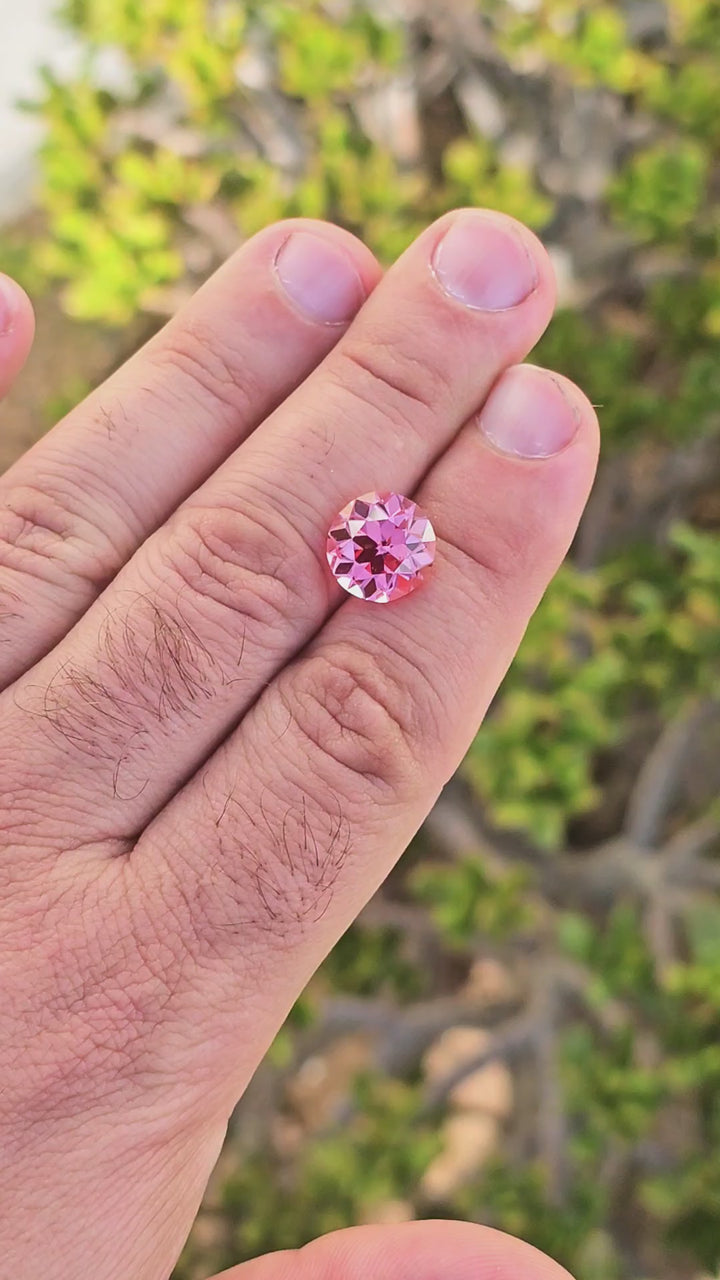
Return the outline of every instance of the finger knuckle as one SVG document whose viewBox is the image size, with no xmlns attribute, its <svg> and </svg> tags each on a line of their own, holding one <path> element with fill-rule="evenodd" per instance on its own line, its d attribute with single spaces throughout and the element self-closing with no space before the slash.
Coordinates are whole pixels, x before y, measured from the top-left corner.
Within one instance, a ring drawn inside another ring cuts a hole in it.
<svg viewBox="0 0 720 1280">
<path fill-rule="evenodd" d="M 416 767 L 418 745 L 425 728 L 419 723 L 417 705 L 405 681 L 378 654 L 337 643 L 297 663 L 286 682 L 281 679 L 278 685 L 287 715 L 300 742 L 300 752 L 313 761 L 313 773 L 323 784 L 329 782 L 334 794 L 343 789 L 350 800 L 369 793 L 394 794 L 406 786 Z"/>
<path fill-rule="evenodd" d="M 367 404 L 381 410 L 388 419 L 421 431 L 427 420 L 447 403 L 452 393 L 451 380 L 446 370 L 436 356 L 420 349 L 411 332 L 396 335 L 378 334 L 378 341 L 346 339 L 336 350 L 335 372 L 344 389 Z"/>
<path fill-rule="evenodd" d="M 45 489 L 28 484 L 12 486 L 0 499 L 0 568 L 7 568 L 21 575 L 62 585 L 69 576 L 97 591 L 108 582 L 117 566 L 117 550 L 110 537 L 79 514 L 81 498 L 69 485 L 50 485 Z"/>
<path fill-rule="evenodd" d="M 257 379 L 249 365 L 223 339 L 217 328 L 187 314 L 174 325 L 169 326 L 156 346 L 148 349 L 148 357 L 164 371 L 168 369 L 180 379 L 178 398 L 185 398 L 189 392 L 193 399 L 213 402 L 242 415 L 248 413 L 256 399 Z"/>
<path fill-rule="evenodd" d="M 262 628 L 265 643 L 286 639 L 288 627 L 298 627 L 321 598 L 326 578 L 307 544 L 285 518 L 267 508 L 256 509 L 244 501 L 242 508 L 230 504 L 191 508 L 183 513 L 170 528 L 162 553 L 172 581 L 181 588 L 184 607 L 207 621 L 214 620 L 221 630 L 228 630 L 234 640 L 249 627 Z"/>
</svg>

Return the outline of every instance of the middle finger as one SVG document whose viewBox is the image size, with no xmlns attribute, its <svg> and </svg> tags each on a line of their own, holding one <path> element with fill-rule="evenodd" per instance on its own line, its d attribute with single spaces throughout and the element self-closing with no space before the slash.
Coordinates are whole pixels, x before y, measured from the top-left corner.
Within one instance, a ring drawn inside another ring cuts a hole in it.
<svg viewBox="0 0 720 1280">
<path fill-rule="evenodd" d="M 14 688 L 5 703 L 5 740 L 15 746 L 1 773 L 11 787 L 20 759 L 23 784 L 43 788 L 51 813 L 42 841 L 61 848 L 71 835 L 84 841 L 133 837 L 231 730 L 268 681 L 318 629 L 338 598 L 323 557 L 329 520 L 350 497 L 376 488 L 411 492 L 507 366 L 522 358 L 538 339 L 551 314 L 554 297 L 551 268 L 542 247 L 526 229 L 499 214 L 467 210 L 444 217 L 419 237 L 376 289 L 343 339 L 310 377 L 142 548 L 66 640 Z M 35 715 L 49 728 L 43 752 L 24 746 Z"/>
</svg>

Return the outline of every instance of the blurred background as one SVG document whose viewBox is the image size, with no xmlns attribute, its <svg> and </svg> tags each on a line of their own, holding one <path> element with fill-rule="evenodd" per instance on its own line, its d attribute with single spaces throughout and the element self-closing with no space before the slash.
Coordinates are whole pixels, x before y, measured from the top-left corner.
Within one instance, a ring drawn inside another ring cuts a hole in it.
<svg viewBox="0 0 720 1280">
<path fill-rule="evenodd" d="M 720 1275 L 720 321 L 720 4 L 715 0 L 571 4 L 561 0 L 294 0 L 71 0 L 56 20 L 46 0 L 0 1 L 0 265 L 23 280 L 39 306 L 38 348 L 2 419 L 0 469 L 150 334 L 237 244 L 271 219 L 294 213 L 335 219 L 359 235 L 388 263 L 433 217 L 458 204 L 492 205 L 529 222 L 548 244 L 557 272 L 562 307 L 534 358 L 576 378 L 598 406 L 605 437 L 601 473 L 569 561 L 549 591 L 479 738 L 397 871 L 332 954 L 296 1007 L 239 1108 L 176 1280 L 192 1280 L 264 1250 L 293 1246 L 336 1226 L 434 1216 L 466 1217 L 500 1226 L 549 1251 L 583 1280 L 697 1280 Z"/>
</svg>

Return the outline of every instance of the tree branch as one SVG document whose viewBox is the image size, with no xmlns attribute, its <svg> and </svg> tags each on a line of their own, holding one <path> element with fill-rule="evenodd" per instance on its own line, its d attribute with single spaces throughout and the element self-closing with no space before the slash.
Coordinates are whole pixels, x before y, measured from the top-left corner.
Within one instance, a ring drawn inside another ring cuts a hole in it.
<svg viewBox="0 0 720 1280">
<path fill-rule="evenodd" d="M 529 1048 L 539 1034 L 540 1026 L 537 1018 L 528 1014 L 521 1014 L 511 1020 L 497 1032 L 488 1048 L 460 1064 L 445 1076 L 426 1090 L 426 1105 L 428 1110 L 432 1110 L 443 1103 L 456 1087 L 469 1077 L 489 1064 L 500 1059 L 506 1062 L 510 1062 Z"/>
<path fill-rule="evenodd" d="M 640 771 L 629 802 L 624 827 L 627 839 L 639 849 L 650 850 L 658 844 L 666 817 L 676 797 L 682 771 L 687 761 L 688 750 L 699 730 L 716 710 L 711 704 L 691 702 L 663 730 Z"/>
</svg>

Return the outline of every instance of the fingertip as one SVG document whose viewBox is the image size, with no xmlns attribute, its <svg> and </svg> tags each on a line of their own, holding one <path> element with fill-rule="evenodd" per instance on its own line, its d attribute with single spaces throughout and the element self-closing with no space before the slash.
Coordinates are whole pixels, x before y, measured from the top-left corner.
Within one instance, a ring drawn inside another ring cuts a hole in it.
<svg viewBox="0 0 720 1280">
<path fill-rule="evenodd" d="M 21 330 L 25 330 L 30 326 L 34 327 L 34 314 L 32 304 L 25 290 L 11 277 L 4 273 L 0 272 L 0 338 L 5 338 Z"/>
<path fill-rule="evenodd" d="M 441 216 L 426 232 L 431 241 L 431 257 L 437 276 L 437 265 L 445 243 L 453 239 L 459 241 L 463 231 L 470 232 L 475 227 L 477 243 L 484 243 L 489 251 L 490 257 L 499 270 L 500 275 L 505 274 L 504 265 L 495 252 L 504 239 L 521 247 L 527 260 L 532 266 L 532 280 L 527 282 L 527 289 L 519 289 L 517 299 L 503 300 L 504 305 L 491 309 L 510 310 L 520 302 L 533 298 L 541 306 L 546 324 L 555 306 L 557 291 L 555 272 L 548 252 L 540 239 L 527 225 L 510 215 L 494 209 L 468 206 L 457 208 Z M 465 255 L 467 261 L 472 255 L 472 239 L 466 234 Z"/>
<path fill-rule="evenodd" d="M 526 369 L 530 375 L 553 383 L 573 409 L 581 426 L 591 430 L 595 433 L 599 432 L 599 423 L 596 407 L 589 399 L 585 392 L 571 379 L 562 373 L 526 362 L 518 368 Z"/>
<path fill-rule="evenodd" d="M 349 251 L 322 235 L 304 230 L 294 230 L 286 238 L 274 260 L 275 276 L 278 284 L 292 304 L 306 319 L 329 325 L 347 325 L 361 307 L 367 296 L 367 288 Z"/>
<path fill-rule="evenodd" d="M 223 1273 L 214 1280 L 366 1280 L 367 1276 L 382 1276 L 384 1280 L 516 1280 L 520 1274 L 526 1280 L 571 1280 L 568 1272 L 559 1264 L 529 1244 L 498 1230 L 469 1222 L 425 1220 L 390 1226 L 359 1226 L 333 1232 L 312 1242 L 299 1250 L 269 1255 Z"/>
<path fill-rule="evenodd" d="M 295 217 L 280 220 L 259 232 L 254 239 L 270 250 L 275 262 L 284 246 L 293 236 L 313 237 L 347 258 L 354 268 L 365 296 L 369 295 L 382 277 L 383 271 L 382 266 L 368 246 L 349 230 L 327 221 L 308 217 Z"/>
<path fill-rule="evenodd" d="M 366 296 L 373 290 L 383 275 L 383 268 L 373 252 L 359 237 L 345 228 L 321 219 L 300 218 L 292 220 L 298 228 L 308 233 L 318 235 L 346 253 L 351 259 L 363 286 Z"/>
<path fill-rule="evenodd" d="M 551 458 L 577 444 L 594 456 L 599 448 L 599 425 L 595 409 L 580 388 L 565 376 L 529 363 L 509 367 L 497 381 L 478 416 L 480 430 L 487 442 L 501 453 L 530 461 Z"/>
<path fill-rule="evenodd" d="M 35 327 L 34 311 L 29 298 L 24 289 L 10 276 L 0 272 L 0 395 L 4 395 L 25 361 L 32 345 Z"/>
<path fill-rule="evenodd" d="M 526 1280 L 572 1280 L 568 1272 L 547 1255 L 526 1242 L 499 1230 L 471 1222 L 430 1219 L 399 1224 L 391 1227 L 373 1226 L 353 1228 L 335 1234 L 336 1245 L 340 1247 L 337 1269 L 330 1268 L 321 1274 L 322 1280 L 363 1280 L 369 1274 L 383 1274 L 383 1280 L 516 1280 L 520 1274 Z M 303 1273 L 298 1277 L 288 1275 L 287 1280 L 310 1280 Z M 332 1235 L 316 1242 L 320 1246 L 335 1239 Z M 313 1280 L 321 1280 L 320 1276 L 313 1270 Z"/>
<path fill-rule="evenodd" d="M 579 428 L 576 438 L 597 457 L 600 447 L 600 424 L 596 407 L 581 388 L 573 381 L 563 374 L 532 365 L 530 368 L 554 382 L 556 386 L 572 408 L 578 420 Z"/>
</svg>

